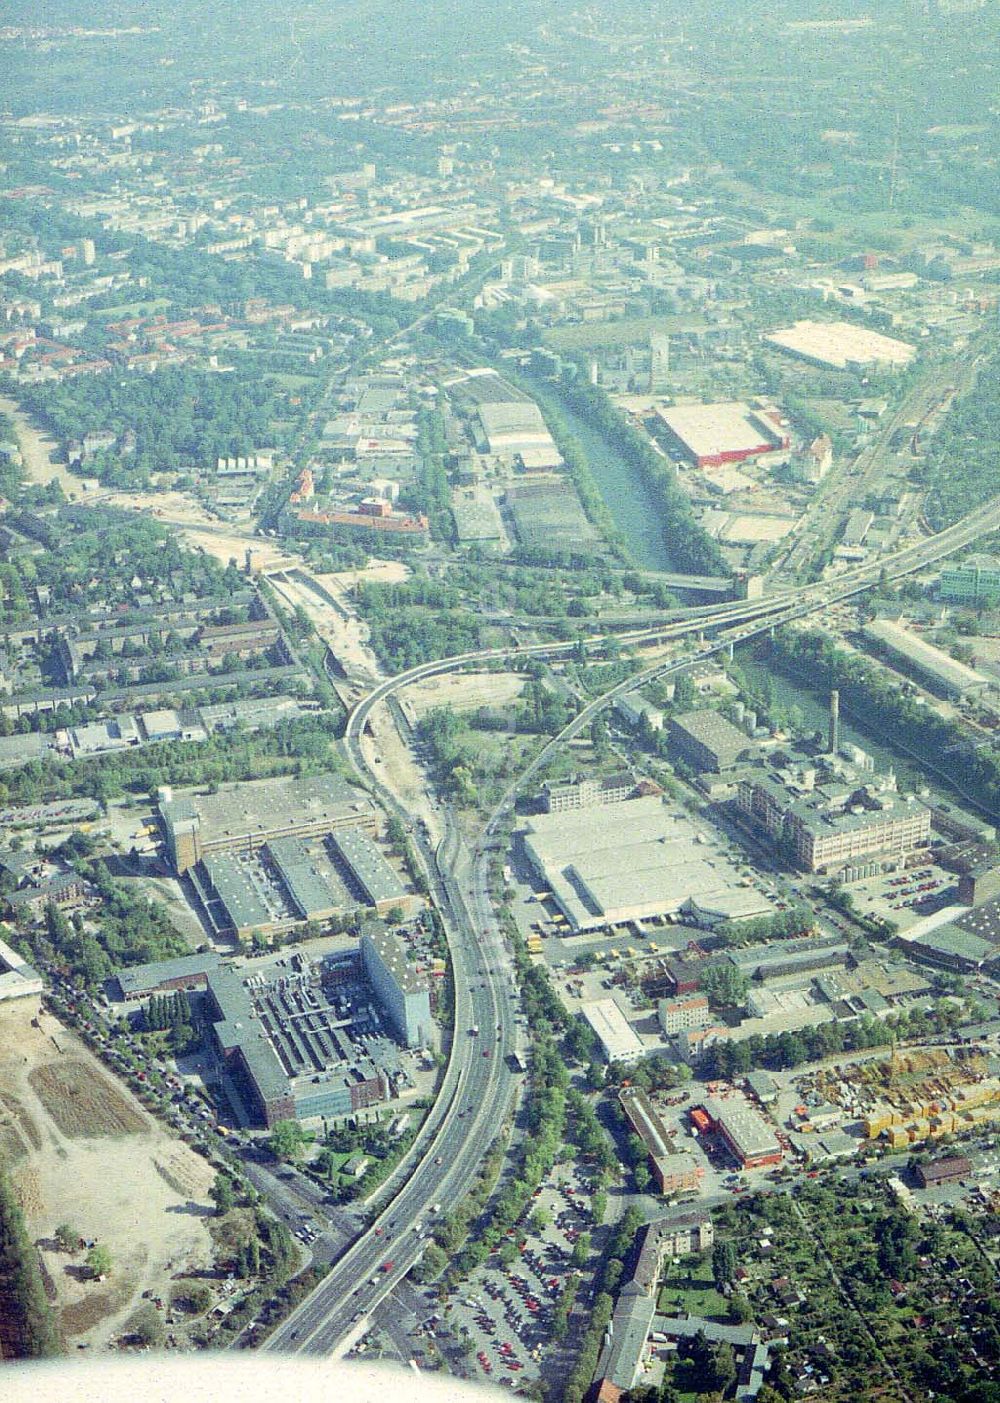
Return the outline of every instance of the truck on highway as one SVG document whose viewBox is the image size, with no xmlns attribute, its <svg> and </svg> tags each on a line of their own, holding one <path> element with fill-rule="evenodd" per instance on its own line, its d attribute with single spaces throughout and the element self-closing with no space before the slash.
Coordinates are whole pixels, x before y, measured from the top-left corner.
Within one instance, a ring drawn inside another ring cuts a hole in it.
<svg viewBox="0 0 1000 1403">
<path fill-rule="evenodd" d="M 469 1035 L 473 1037 L 478 1036 L 479 1032 L 479 1025 L 474 1024 L 469 1027 Z"/>
</svg>

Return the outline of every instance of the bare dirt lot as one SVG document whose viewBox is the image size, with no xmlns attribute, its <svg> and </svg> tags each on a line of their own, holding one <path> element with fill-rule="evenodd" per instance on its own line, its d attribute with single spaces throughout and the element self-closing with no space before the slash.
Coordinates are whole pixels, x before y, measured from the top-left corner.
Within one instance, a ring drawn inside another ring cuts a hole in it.
<svg viewBox="0 0 1000 1403">
<path fill-rule="evenodd" d="M 0 412 L 9 417 L 13 424 L 23 460 L 24 471 L 29 481 L 43 485 L 54 479 L 58 480 L 67 496 L 73 498 L 80 497 L 84 491 L 81 479 L 71 474 L 65 464 L 55 461 L 60 448 L 56 440 L 36 427 L 21 410 L 15 400 L 0 396 Z"/>
<path fill-rule="evenodd" d="M 510 707 L 520 696 L 527 680 L 523 674 L 505 673 L 470 672 L 446 675 L 417 682 L 408 687 L 404 693 L 405 703 L 419 717 L 435 707 L 446 706 L 455 711 L 475 710 L 481 707 Z"/>
<path fill-rule="evenodd" d="M 139 1133 L 145 1129 L 144 1122 L 114 1085 L 104 1077 L 96 1073 L 94 1067 L 79 1061 L 63 1060 L 36 1069 L 29 1074 L 28 1082 L 62 1135 L 71 1138 Z"/>
<path fill-rule="evenodd" d="M 71 1342 L 101 1346 L 120 1329 L 147 1289 L 157 1296 L 169 1296 L 169 1279 L 177 1270 L 209 1268 L 213 1251 L 206 1224 L 212 1211 L 207 1192 L 214 1174 L 206 1163 L 157 1124 L 74 1035 L 30 998 L 0 1003 L 0 1153 L 4 1154 L 33 1239 L 37 1242 L 64 1336 Z M 83 1239 L 103 1243 L 111 1253 L 112 1273 L 103 1283 L 84 1279 L 81 1255 L 61 1252 L 53 1241 L 56 1228 L 65 1222 Z"/>
</svg>

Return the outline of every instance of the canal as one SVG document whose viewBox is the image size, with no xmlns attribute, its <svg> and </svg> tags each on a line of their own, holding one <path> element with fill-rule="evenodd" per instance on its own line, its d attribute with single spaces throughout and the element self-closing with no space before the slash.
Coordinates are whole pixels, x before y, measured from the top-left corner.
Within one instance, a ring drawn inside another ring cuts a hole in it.
<svg viewBox="0 0 1000 1403">
<path fill-rule="evenodd" d="M 994 821 L 997 817 L 955 783 L 946 768 L 936 769 L 931 756 L 921 763 L 885 736 L 857 729 L 846 711 L 842 693 L 840 712 L 840 733 L 842 742 L 849 742 L 859 746 L 874 758 L 876 770 L 883 772 L 893 768 L 903 792 L 918 792 L 926 786 L 939 791 L 950 789 L 959 804 Z M 765 656 L 755 656 L 748 648 L 737 652 L 737 661 L 751 686 L 772 697 L 777 705 L 786 709 L 798 708 L 804 731 L 820 731 L 827 735 L 829 717 L 829 692 L 811 686 L 805 678 L 792 678 L 772 667 Z"/>
<path fill-rule="evenodd" d="M 671 557 L 662 522 L 662 508 L 656 495 L 650 489 L 637 468 L 626 462 L 614 447 L 567 403 L 547 387 L 533 382 L 530 391 L 544 407 L 549 407 L 560 416 L 569 431 L 581 445 L 594 482 L 616 527 L 625 541 L 636 565 L 645 570 L 681 574 Z"/>
</svg>

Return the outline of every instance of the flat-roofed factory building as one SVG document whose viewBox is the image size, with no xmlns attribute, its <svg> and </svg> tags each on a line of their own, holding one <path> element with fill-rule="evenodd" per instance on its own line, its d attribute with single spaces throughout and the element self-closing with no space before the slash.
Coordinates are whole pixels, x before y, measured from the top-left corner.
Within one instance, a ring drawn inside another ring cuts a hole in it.
<svg viewBox="0 0 1000 1403">
<path fill-rule="evenodd" d="M 877 619 L 864 626 L 863 632 L 865 637 L 876 644 L 878 648 L 903 664 L 904 668 L 916 673 L 933 690 L 948 698 L 957 700 L 987 689 L 991 684 L 990 678 L 953 658 L 912 631 L 886 619 Z"/>
<path fill-rule="evenodd" d="M 368 797 L 335 775 L 279 777 L 265 782 L 222 786 L 216 793 L 191 792 L 176 796 L 169 787 L 160 794 L 159 809 L 171 862 L 179 875 L 194 866 L 205 854 L 233 849 L 252 854 L 275 838 L 319 836 L 349 825 L 375 831 L 376 812 Z"/>
<path fill-rule="evenodd" d="M 599 1040 L 605 1061 L 627 1064 L 634 1063 L 643 1057 L 645 1050 L 641 1040 L 614 999 L 606 998 L 582 1005 L 581 1013 Z"/>
<path fill-rule="evenodd" d="M 790 448 L 790 436 L 777 411 L 756 409 L 735 401 L 719 403 L 679 405 L 658 409 L 657 414 L 671 446 L 699 468 L 716 468 Z"/>
<path fill-rule="evenodd" d="M 708 1097 L 702 1101 L 701 1106 L 713 1130 L 719 1134 L 743 1169 L 779 1164 L 782 1160 L 782 1150 L 774 1131 L 762 1115 L 741 1097 L 722 1098 Z"/>
<path fill-rule="evenodd" d="M 721 773 L 732 768 L 753 744 L 749 737 L 719 712 L 706 708 L 693 711 L 671 718 L 668 732 L 671 745 L 698 773 L 707 771 Z"/>
<path fill-rule="evenodd" d="M 282 838 L 270 841 L 267 846 L 267 852 L 299 916 L 304 920 L 322 920 L 351 907 L 352 899 L 349 890 L 329 862 L 324 862 L 320 855 L 312 853 L 304 841 L 296 838 Z"/>
<path fill-rule="evenodd" d="M 406 907 L 410 900 L 398 875 L 366 832 L 359 827 L 347 826 L 329 834 L 329 845 L 343 866 L 348 880 L 353 879 L 367 904 L 382 914 L 396 906 Z"/>
</svg>

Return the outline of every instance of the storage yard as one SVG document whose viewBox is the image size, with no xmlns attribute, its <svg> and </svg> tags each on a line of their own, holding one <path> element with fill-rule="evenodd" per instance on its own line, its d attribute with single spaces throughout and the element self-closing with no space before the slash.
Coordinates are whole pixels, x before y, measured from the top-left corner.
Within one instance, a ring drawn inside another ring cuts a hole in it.
<svg viewBox="0 0 1000 1403">
<path fill-rule="evenodd" d="M 986 1059 L 974 1049 L 903 1051 L 891 1057 L 870 1058 L 851 1066 L 848 1075 L 839 1067 L 824 1068 L 795 1079 L 791 1092 L 797 1104 L 789 1107 L 783 1095 L 780 1113 L 807 1144 L 807 1139 L 831 1129 L 846 1129 L 856 1144 L 875 1140 L 896 1151 L 918 1142 L 993 1125 L 1000 1117 L 1000 1080 L 990 1075 Z"/>
</svg>

